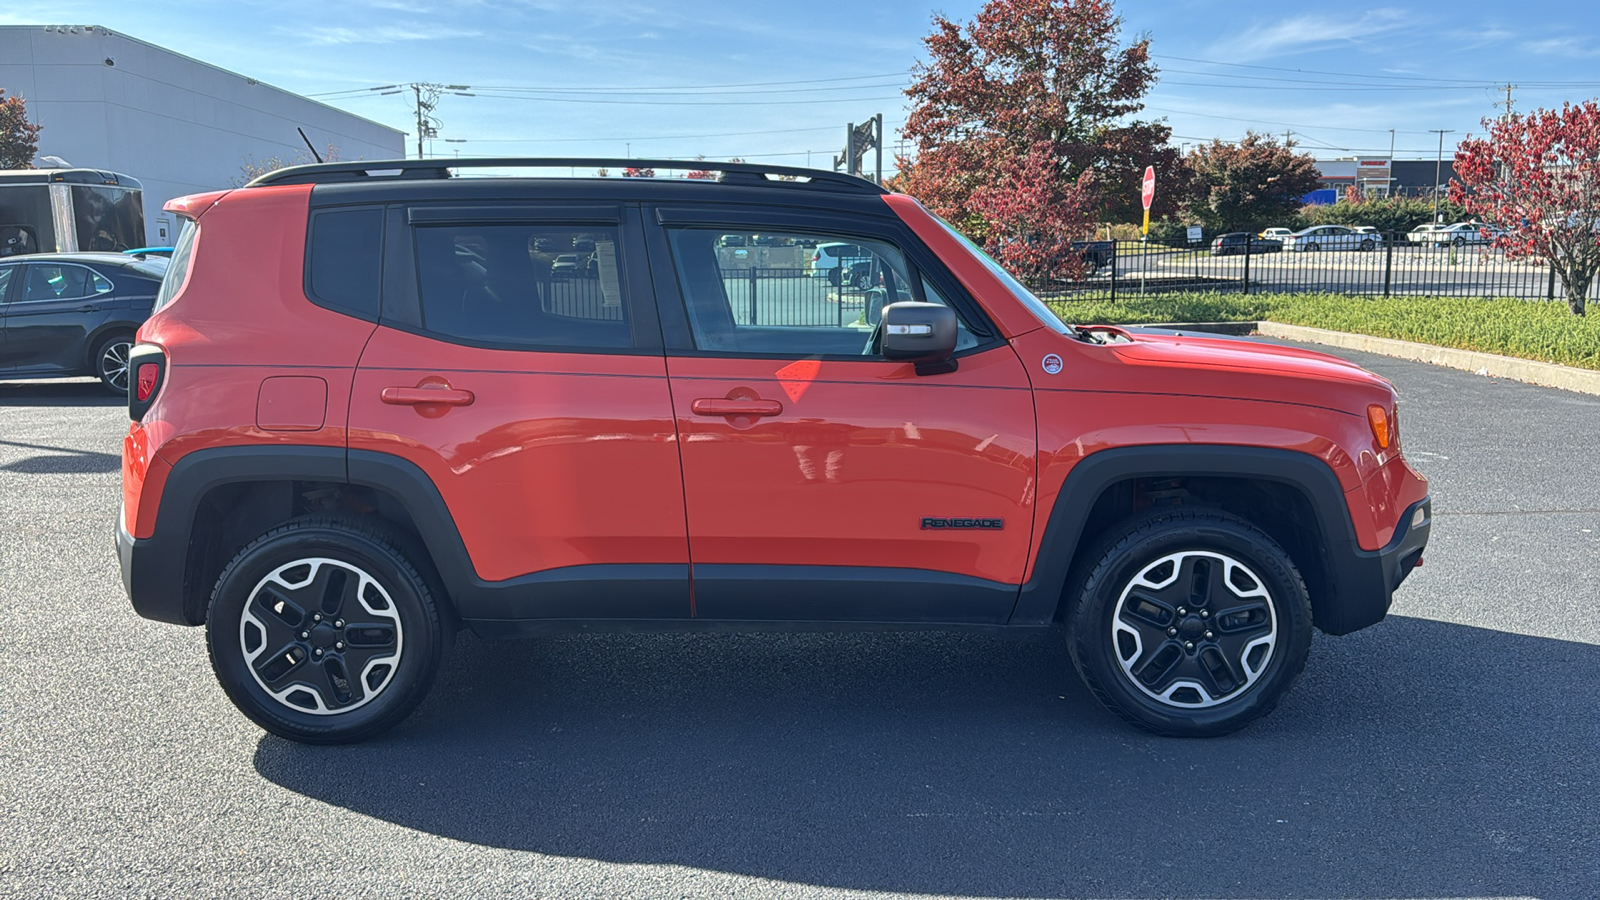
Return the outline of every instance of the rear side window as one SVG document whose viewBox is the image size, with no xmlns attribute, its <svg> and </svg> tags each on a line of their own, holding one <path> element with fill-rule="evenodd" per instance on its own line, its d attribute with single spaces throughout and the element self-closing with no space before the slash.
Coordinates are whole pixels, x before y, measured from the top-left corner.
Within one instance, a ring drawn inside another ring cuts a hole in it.
<svg viewBox="0 0 1600 900">
<path fill-rule="evenodd" d="M 320 211 L 312 217 L 309 247 L 309 295 L 321 304 L 374 320 L 378 318 L 381 274 L 383 213 L 380 207 Z"/>
<path fill-rule="evenodd" d="M 464 223 L 414 227 L 423 328 L 442 337 L 532 349 L 567 350 L 630 348 L 632 343 L 620 273 L 618 231 L 608 226 Z"/>
<path fill-rule="evenodd" d="M 197 231 L 197 227 L 192 219 L 184 219 L 172 256 L 163 276 L 160 287 L 152 307 L 153 311 L 161 309 L 171 301 L 181 288 L 189 272 Z"/>
<path fill-rule="evenodd" d="M 98 282 L 104 283 L 104 279 L 82 266 L 45 264 L 35 263 L 27 266 L 22 301 L 65 300 L 87 298 L 100 291 Z M 111 290 L 108 283 L 104 290 Z"/>
</svg>

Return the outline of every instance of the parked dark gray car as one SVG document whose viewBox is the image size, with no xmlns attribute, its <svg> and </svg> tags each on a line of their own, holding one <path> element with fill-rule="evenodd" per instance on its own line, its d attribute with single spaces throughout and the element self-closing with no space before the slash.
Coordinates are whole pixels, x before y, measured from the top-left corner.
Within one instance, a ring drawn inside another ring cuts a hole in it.
<svg viewBox="0 0 1600 900">
<path fill-rule="evenodd" d="M 113 393 L 126 393 L 128 386 L 128 355 L 136 330 L 150 314 L 169 260 L 158 257 L 139 258 L 116 253 L 56 253 L 8 257 L 0 261 L 0 379 L 94 375 Z"/>
</svg>

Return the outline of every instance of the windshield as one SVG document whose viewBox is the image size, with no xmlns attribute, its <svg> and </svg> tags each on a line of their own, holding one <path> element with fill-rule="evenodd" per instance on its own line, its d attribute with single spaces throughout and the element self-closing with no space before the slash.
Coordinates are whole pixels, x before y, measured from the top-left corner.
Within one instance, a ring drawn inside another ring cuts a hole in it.
<svg viewBox="0 0 1600 900">
<path fill-rule="evenodd" d="M 947 222 L 930 211 L 930 215 L 953 237 L 967 249 L 1043 324 L 1062 334 L 1071 334 L 1072 330 L 1059 316 L 979 247 Z"/>
</svg>

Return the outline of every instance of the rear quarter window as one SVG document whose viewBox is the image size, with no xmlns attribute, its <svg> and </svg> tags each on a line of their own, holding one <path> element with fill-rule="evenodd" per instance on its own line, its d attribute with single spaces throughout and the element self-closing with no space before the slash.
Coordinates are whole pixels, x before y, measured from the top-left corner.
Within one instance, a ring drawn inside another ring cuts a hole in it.
<svg viewBox="0 0 1600 900">
<path fill-rule="evenodd" d="M 152 307 L 152 311 L 159 310 L 171 302 L 181 289 L 190 269 L 198 230 L 193 220 L 184 219 L 172 256 L 164 271 L 158 292 Z"/>
<path fill-rule="evenodd" d="M 318 211 L 311 218 L 308 251 L 307 293 L 317 304 L 375 321 L 379 315 L 382 246 L 383 210 L 378 207 Z"/>
</svg>

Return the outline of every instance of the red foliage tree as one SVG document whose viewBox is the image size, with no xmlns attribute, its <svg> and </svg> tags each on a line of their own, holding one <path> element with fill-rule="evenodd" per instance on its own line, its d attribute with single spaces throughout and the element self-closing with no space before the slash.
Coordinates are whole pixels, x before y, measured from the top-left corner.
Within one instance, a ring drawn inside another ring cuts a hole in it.
<svg viewBox="0 0 1600 900">
<path fill-rule="evenodd" d="M 623 172 L 623 177 L 628 178 L 652 178 L 656 175 L 654 168 L 626 167 Z"/>
<path fill-rule="evenodd" d="M 38 134 L 43 127 L 29 123 L 26 111 L 26 100 L 16 97 L 5 98 L 5 89 L 0 88 L 0 169 L 14 169 L 31 168 L 37 151 Z"/>
<path fill-rule="evenodd" d="M 1498 227 L 1493 245 L 1514 256 L 1537 256 L 1548 262 L 1562 283 L 1570 310 L 1584 316 L 1588 291 L 1600 267 L 1600 106 L 1593 100 L 1577 105 L 1567 104 L 1560 110 L 1539 110 L 1529 115 L 1484 121 L 1487 137 L 1463 140 L 1457 151 L 1449 197 L 1477 217 Z"/>
<path fill-rule="evenodd" d="M 1135 221 L 1140 214 L 1139 183 L 1146 165 L 1175 175 L 1177 152 L 1166 145 L 1171 130 L 1158 123 L 1127 120 L 1143 108 L 1140 99 L 1156 79 L 1146 40 L 1120 46 L 1121 23 L 1109 0 L 989 0 L 968 27 L 935 15 L 933 33 L 925 39 L 929 60 L 915 68 L 916 81 L 907 91 L 915 106 L 903 133 L 917 146 L 914 160 L 900 159 L 898 185 L 1001 257 L 1069 263 L 1073 257 L 1060 243 L 1087 234 L 1097 221 Z M 1174 192 L 1158 193 L 1154 215 L 1169 213 L 1175 208 Z M 1027 249 L 1011 246 L 1026 240 Z"/>
</svg>

